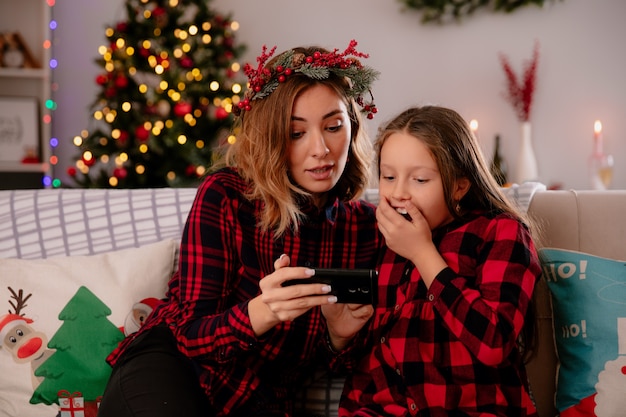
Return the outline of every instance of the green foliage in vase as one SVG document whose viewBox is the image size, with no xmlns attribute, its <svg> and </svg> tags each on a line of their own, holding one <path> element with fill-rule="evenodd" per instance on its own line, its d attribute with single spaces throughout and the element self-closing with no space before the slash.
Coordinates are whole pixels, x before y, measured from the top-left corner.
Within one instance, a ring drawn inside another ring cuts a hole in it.
<svg viewBox="0 0 626 417">
<path fill-rule="evenodd" d="M 476 10 L 488 8 L 496 12 L 503 12 L 510 13 L 517 10 L 521 7 L 529 5 L 543 6 L 548 0 L 398 0 L 405 5 L 405 9 L 414 9 L 422 12 L 422 23 L 437 23 L 441 24 L 453 21 L 459 21 L 464 17 L 472 15 Z"/>
<path fill-rule="evenodd" d="M 237 61 L 246 47 L 236 43 L 235 35 L 238 25 L 231 17 L 217 13 L 209 7 L 210 0 L 125 0 L 126 18 L 105 30 L 106 44 L 99 49 L 101 57 L 95 61 L 103 70 L 95 79 L 100 89 L 91 107 L 93 118 L 89 129 L 74 138 L 74 144 L 80 148 L 75 167 L 68 168 L 68 173 L 79 187 L 116 188 L 152 188 L 172 186 L 196 186 L 205 170 L 212 164 L 215 146 L 226 141 L 232 122 L 231 108 L 238 103 L 238 95 L 245 86 L 245 80 Z"/>
</svg>

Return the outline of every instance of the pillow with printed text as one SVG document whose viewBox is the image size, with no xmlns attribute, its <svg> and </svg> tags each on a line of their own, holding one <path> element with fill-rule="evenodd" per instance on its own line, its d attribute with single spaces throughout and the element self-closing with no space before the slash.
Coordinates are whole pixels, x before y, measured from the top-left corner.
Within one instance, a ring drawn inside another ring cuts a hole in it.
<svg viewBox="0 0 626 417">
<path fill-rule="evenodd" d="M 557 378 L 556 405 L 561 417 L 593 416 L 602 417 L 623 417 L 626 412 L 626 261 L 612 260 L 574 251 L 544 248 L 540 250 L 546 280 L 551 293 L 553 308 L 553 321 L 559 365 Z"/>
</svg>

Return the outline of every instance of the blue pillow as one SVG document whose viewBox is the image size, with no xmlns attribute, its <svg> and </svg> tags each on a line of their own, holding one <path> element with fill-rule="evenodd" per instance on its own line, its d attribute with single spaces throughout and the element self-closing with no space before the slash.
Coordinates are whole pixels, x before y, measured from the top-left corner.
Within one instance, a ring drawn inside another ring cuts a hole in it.
<svg viewBox="0 0 626 417">
<path fill-rule="evenodd" d="M 613 260 L 575 251 L 546 248 L 539 251 L 543 263 L 544 275 L 551 293 L 553 308 L 553 321 L 559 364 L 556 395 L 556 406 L 563 417 L 570 415 L 609 416 L 622 416 L 626 406 L 626 261 Z"/>
</svg>

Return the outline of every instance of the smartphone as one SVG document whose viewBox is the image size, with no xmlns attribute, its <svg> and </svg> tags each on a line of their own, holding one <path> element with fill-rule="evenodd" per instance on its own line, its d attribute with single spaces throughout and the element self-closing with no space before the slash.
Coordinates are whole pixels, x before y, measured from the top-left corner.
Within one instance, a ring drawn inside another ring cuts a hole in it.
<svg viewBox="0 0 626 417">
<path fill-rule="evenodd" d="M 338 303 L 371 304 L 375 303 L 378 273 L 378 271 L 371 269 L 335 269 L 315 268 L 315 275 L 308 278 L 290 280 L 283 283 L 283 286 L 287 286 L 299 284 L 323 283 L 331 285 L 331 294 L 337 296 Z"/>
</svg>

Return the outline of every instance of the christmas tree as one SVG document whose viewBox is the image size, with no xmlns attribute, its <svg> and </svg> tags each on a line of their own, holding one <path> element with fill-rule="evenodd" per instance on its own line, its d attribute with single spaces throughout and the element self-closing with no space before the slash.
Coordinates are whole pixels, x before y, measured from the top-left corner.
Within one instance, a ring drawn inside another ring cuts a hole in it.
<svg viewBox="0 0 626 417">
<path fill-rule="evenodd" d="M 68 169 L 68 173 L 78 186 L 105 188 L 150 188 L 172 186 L 195 186 L 211 162 L 214 147 L 227 139 L 232 120 L 231 108 L 238 103 L 238 95 L 243 87 L 239 81 L 240 65 L 237 61 L 245 47 L 236 45 L 235 33 L 239 25 L 228 16 L 221 15 L 208 8 L 209 0 L 125 0 L 127 20 L 106 29 L 108 45 L 100 48 L 101 57 L 96 60 L 104 71 L 95 78 L 100 90 L 92 106 L 93 116 L 91 129 L 74 138 L 74 144 L 81 149 L 75 166 Z"/>
<path fill-rule="evenodd" d="M 36 369 L 35 375 L 45 378 L 34 392 L 30 402 L 34 404 L 38 403 L 51 404 L 58 401 L 58 392 L 63 389 L 72 392 L 80 392 L 84 397 L 85 402 L 95 402 L 97 398 L 102 395 L 111 372 L 111 367 L 106 363 L 105 359 L 124 337 L 123 333 L 106 317 L 111 315 L 111 310 L 86 287 L 81 287 L 59 314 L 59 319 L 64 322 L 49 342 L 48 347 L 57 351 Z"/>
</svg>

